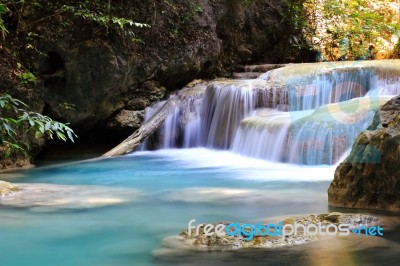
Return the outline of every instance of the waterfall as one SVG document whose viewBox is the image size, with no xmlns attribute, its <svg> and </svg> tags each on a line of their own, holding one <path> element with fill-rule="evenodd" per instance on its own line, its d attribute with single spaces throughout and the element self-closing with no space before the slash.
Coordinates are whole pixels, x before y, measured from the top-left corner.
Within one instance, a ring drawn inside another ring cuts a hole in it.
<svg viewBox="0 0 400 266">
<path fill-rule="evenodd" d="M 228 150 L 247 156 L 261 158 L 266 160 L 299 164 L 335 164 L 351 146 L 359 133 L 369 127 L 380 107 L 393 96 L 386 96 L 400 94 L 400 60 L 395 62 L 355 62 L 320 64 L 296 64 L 269 71 L 254 80 L 232 80 L 222 79 L 201 83 L 193 87 L 186 88 L 170 96 L 179 98 L 181 104 L 167 119 L 157 134 L 158 144 L 157 148 L 180 148 L 203 147 Z M 146 110 L 146 118 L 155 113 L 161 102 Z"/>
<path fill-rule="evenodd" d="M 201 132 L 202 143 L 206 146 L 211 148 L 215 147 L 223 149 L 228 149 L 241 120 L 248 115 L 255 107 L 255 96 L 251 82 L 242 81 L 240 82 L 224 81 L 210 84 L 207 88 L 203 101 L 202 119 L 201 124 L 202 125 Z"/>
<path fill-rule="evenodd" d="M 309 114 L 311 111 L 287 112 L 283 112 L 272 109 L 261 109 L 254 112 L 252 116 L 245 119 L 241 122 L 234 139 L 231 149 L 234 152 L 247 156 L 260 158 L 272 161 L 285 161 L 285 154 L 288 150 L 286 145 L 287 139 L 287 132 L 289 132 L 292 122 Z"/>
<path fill-rule="evenodd" d="M 358 68 L 355 72 L 354 68 L 344 68 L 334 69 L 328 72 L 323 69 L 316 68 L 313 72 L 318 73 L 313 75 L 293 76 L 284 79 L 287 100 L 290 111 L 307 110 L 331 103 L 335 103 L 348 100 L 366 95 L 370 91 L 375 91 L 378 87 L 378 80 L 374 69 L 370 68 Z M 280 75 L 279 71 L 269 71 L 258 78 L 268 81 L 274 80 L 274 75 Z M 388 88 L 387 83 L 383 87 Z"/>
<path fill-rule="evenodd" d="M 368 91 L 377 89 L 377 79 L 373 69 L 361 69 L 356 72 L 354 71 L 332 71 L 332 73 L 321 75 L 303 80 L 299 80 L 296 78 L 288 80 L 287 85 L 289 106 L 291 111 L 314 109 L 323 105 L 345 101 L 366 95 Z M 306 84 L 298 84 L 303 82 Z"/>
<path fill-rule="evenodd" d="M 203 97 L 205 93 L 207 85 L 203 83 L 191 87 L 187 87 L 169 97 L 180 99 L 179 100 L 180 104 L 167 118 L 160 129 L 157 132 L 156 137 L 157 139 L 156 144 L 147 141 L 141 145 L 141 150 L 156 148 L 160 149 L 181 148 L 186 148 L 197 147 L 201 145 L 201 114 Z M 164 105 L 166 101 L 156 103 L 145 110 L 145 120 L 149 119 Z"/>
</svg>

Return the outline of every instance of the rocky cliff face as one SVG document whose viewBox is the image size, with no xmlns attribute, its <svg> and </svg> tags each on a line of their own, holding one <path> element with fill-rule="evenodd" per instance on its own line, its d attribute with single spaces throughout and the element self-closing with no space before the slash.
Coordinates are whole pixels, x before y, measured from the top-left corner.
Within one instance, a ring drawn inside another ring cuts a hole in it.
<svg viewBox="0 0 400 266">
<path fill-rule="evenodd" d="M 334 179 L 328 191 L 329 203 L 331 206 L 372 209 L 400 212 L 400 95 L 391 100 L 381 108 L 381 112 L 377 114 L 370 130 L 362 132 L 357 138 L 350 155 L 344 162 L 340 164 L 336 170 Z"/>
<path fill-rule="evenodd" d="M 277 61 L 276 53 L 279 48 L 280 34 L 286 28 L 280 22 L 284 1 L 273 2 L 259 1 L 211 1 L 205 0 L 189 1 L 171 0 L 169 1 L 142 1 L 134 4 L 130 1 L 116 1 L 115 6 L 121 17 L 126 17 L 149 24 L 150 28 L 136 29 L 138 41 L 133 41 L 128 37 L 111 31 L 107 34 L 104 28 L 74 18 L 59 16 L 52 20 L 52 28 L 59 29 L 67 21 L 71 26 L 52 35 L 44 42 L 38 43 L 38 49 L 44 54 L 34 59 L 38 72 L 44 81 L 45 91 L 43 99 L 46 113 L 56 118 L 71 122 L 73 126 L 89 129 L 100 124 L 120 110 L 125 109 L 135 111 L 143 110 L 147 106 L 165 96 L 167 90 L 179 89 L 188 82 L 197 77 L 210 77 L 214 75 L 225 75 L 239 65 L 254 61 Z M 46 23 L 37 26 L 37 30 L 45 35 L 49 34 Z"/>
<path fill-rule="evenodd" d="M 209 78 L 228 75 L 236 68 L 247 63 L 267 62 L 276 62 L 280 61 L 282 37 L 288 26 L 283 23 L 282 17 L 286 9 L 285 1 L 199 0 L 187 1 L 179 0 L 157 1 L 136 1 L 121 0 L 112 2 L 113 12 L 117 15 L 150 25 L 150 28 L 133 28 L 135 41 L 131 36 L 116 30 L 65 12 L 56 12 L 35 7 L 26 8 L 21 14 L 11 13 L 5 19 L 9 32 L 6 39 L 4 52 L 14 50 L 22 50 L 19 60 L 30 66 L 30 70 L 38 79 L 38 84 L 21 91 L 14 95 L 32 105 L 34 109 L 61 121 L 69 122 L 78 133 L 106 127 L 119 131 L 126 126 L 117 124 L 124 112 L 139 112 L 152 103 L 166 97 L 170 91 L 178 89 L 195 78 Z M 9 81 L 0 85 L 0 91 L 14 93 L 14 86 L 8 86 Z M 14 77 L 12 68 L 5 76 Z M 6 66 L 11 59 L 1 65 L 6 69 L 13 66 Z M 43 6 L 49 4 L 44 0 Z M 24 49 L 29 46 L 33 49 Z"/>
</svg>

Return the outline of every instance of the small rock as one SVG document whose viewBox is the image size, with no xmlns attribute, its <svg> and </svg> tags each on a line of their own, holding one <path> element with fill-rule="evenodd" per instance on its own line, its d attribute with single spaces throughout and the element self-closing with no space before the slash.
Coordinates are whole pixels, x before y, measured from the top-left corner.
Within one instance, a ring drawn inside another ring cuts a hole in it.
<svg viewBox="0 0 400 266">
<path fill-rule="evenodd" d="M 0 181 L 0 196 L 6 196 L 13 193 L 14 192 L 19 190 L 19 188 L 18 187 L 13 185 L 10 183 L 4 181 Z"/>
<path fill-rule="evenodd" d="M 135 130 L 139 128 L 142 123 L 144 114 L 144 112 L 142 111 L 122 110 L 119 113 L 108 122 L 107 126 L 110 127 L 131 128 Z"/>
<path fill-rule="evenodd" d="M 325 217 L 325 221 L 326 220 L 333 223 L 338 223 L 342 214 L 337 212 L 332 212 L 334 213 L 331 213 Z"/>
</svg>

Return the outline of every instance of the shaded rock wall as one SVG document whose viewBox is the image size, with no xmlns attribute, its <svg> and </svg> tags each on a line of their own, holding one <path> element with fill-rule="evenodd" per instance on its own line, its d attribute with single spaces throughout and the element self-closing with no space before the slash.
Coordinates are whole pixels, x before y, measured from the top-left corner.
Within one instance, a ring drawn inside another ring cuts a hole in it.
<svg viewBox="0 0 400 266">
<path fill-rule="evenodd" d="M 115 123 L 121 110 L 134 111 L 141 111 L 152 103 L 167 97 L 170 92 L 180 88 L 188 82 L 196 78 L 210 78 L 230 75 L 236 68 L 249 63 L 269 62 L 274 63 L 279 61 L 283 33 L 288 26 L 283 23 L 282 17 L 286 8 L 285 1 L 256 0 L 252 1 L 236 0 L 154 0 L 138 1 L 118 0 L 112 2 L 113 15 L 148 24 L 151 28 L 133 28 L 135 36 L 129 36 L 113 28 L 108 29 L 92 21 L 83 19 L 66 12 L 56 12 L 50 8 L 42 8 L 26 5 L 21 13 L 11 12 L 3 17 L 9 30 L 4 45 L 0 50 L 5 55 L 0 60 L 2 74 L 0 88 L 0 92 L 7 92 L 25 101 L 35 110 L 61 121 L 70 123 L 80 136 L 94 130 L 103 129 L 108 130 L 107 136 L 120 138 L 129 131 L 123 126 Z M 17 61 L 38 77 L 38 83 L 21 86 L 15 72 Z M 59 2 L 39 1 L 43 6 L 52 5 Z M 59 3 L 63 4 L 73 4 L 73 0 Z"/>
<path fill-rule="evenodd" d="M 45 103 L 45 113 L 59 119 L 71 122 L 73 126 L 88 129 L 100 124 L 119 110 L 126 109 L 137 111 L 164 97 L 168 90 L 179 89 L 188 82 L 197 77 L 212 77 L 216 75 L 228 75 L 236 66 L 250 62 L 276 62 L 279 48 L 280 34 L 287 27 L 281 23 L 281 11 L 285 8 L 284 1 L 258 1 L 196 0 L 191 1 L 171 0 L 167 1 L 143 1 L 133 4 L 129 1 L 115 1 L 114 5 L 119 15 L 149 24 L 152 28 L 136 29 L 139 40 L 135 42 L 126 36 L 112 30 L 107 34 L 104 28 L 77 18 L 61 16 L 54 18 L 51 22 L 56 34 L 48 33 L 49 21 L 36 26 L 37 31 L 49 36 L 46 41 L 38 43 L 38 48 L 45 56 L 34 57 L 37 71 L 44 81 L 45 92 L 43 99 Z M 71 25 L 67 28 L 62 28 L 62 22 Z"/>
<path fill-rule="evenodd" d="M 332 206 L 355 208 L 376 209 L 396 212 L 400 212 L 400 95 L 391 100 L 381 108 L 381 112 L 377 114 L 370 130 L 362 132 L 357 138 L 350 155 L 344 162 L 340 164 L 336 170 L 334 179 L 328 191 L 329 203 Z M 376 126 L 375 131 L 371 128 Z"/>
</svg>

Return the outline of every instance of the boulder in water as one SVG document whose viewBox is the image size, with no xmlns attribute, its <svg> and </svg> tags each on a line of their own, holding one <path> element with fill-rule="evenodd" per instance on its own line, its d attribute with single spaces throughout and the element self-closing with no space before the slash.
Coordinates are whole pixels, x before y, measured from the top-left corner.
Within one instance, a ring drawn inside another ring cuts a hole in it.
<svg viewBox="0 0 400 266">
<path fill-rule="evenodd" d="M 375 225 L 382 220 L 374 216 L 359 214 L 347 214 L 335 212 L 329 213 L 305 215 L 300 215 L 289 217 L 277 217 L 269 221 L 262 221 L 262 225 L 273 224 L 279 224 L 275 221 L 281 221 L 283 228 L 287 235 L 283 236 L 280 235 L 274 236 L 267 234 L 264 236 L 257 234 L 250 239 L 246 233 L 250 233 L 250 224 L 239 224 L 244 232 L 233 236 L 226 235 L 207 235 L 205 231 L 209 232 L 205 225 L 199 225 L 199 229 L 192 229 L 190 233 L 186 230 L 182 232 L 177 236 L 166 237 L 163 242 L 164 248 L 153 252 L 154 255 L 171 254 L 188 251 L 223 251 L 243 249 L 256 248 L 270 249 L 286 247 L 305 244 L 315 241 L 330 237 L 323 233 L 318 235 L 314 230 L 304 231 L 308 225 L 319 225 L 323 228 L 327 228 L 328 225 L 335 225 L 346 224 L 349 231 L 365 226 L 367 227 Z M 290 227 L 285 228 L 285 224 L 297 228 L 297 235 L 289 232 Z M 214 227 L 221 223 L 226 226 L 232 223 L 226 222 L 212 223 Z M 273 235 L 274 231 L 272 227 L 268 227 L 269 232 Z M 340 237 L 352 237 L 350 235 Z"/>
<path fill-rule="evenodd" d="M 328 191 L 329 205 L 334 206 L 352 208 L 375 209 L 396 212 L 400 212 L 400 114 L 400 96 L 397 96 L 382 107 L 380 112 L 375 118 L 373 124 L 378 129 L 363 131 L 357 138 L 350 154 L 346 160 L 337 167 L 334 179 Z"/>
</svg>

